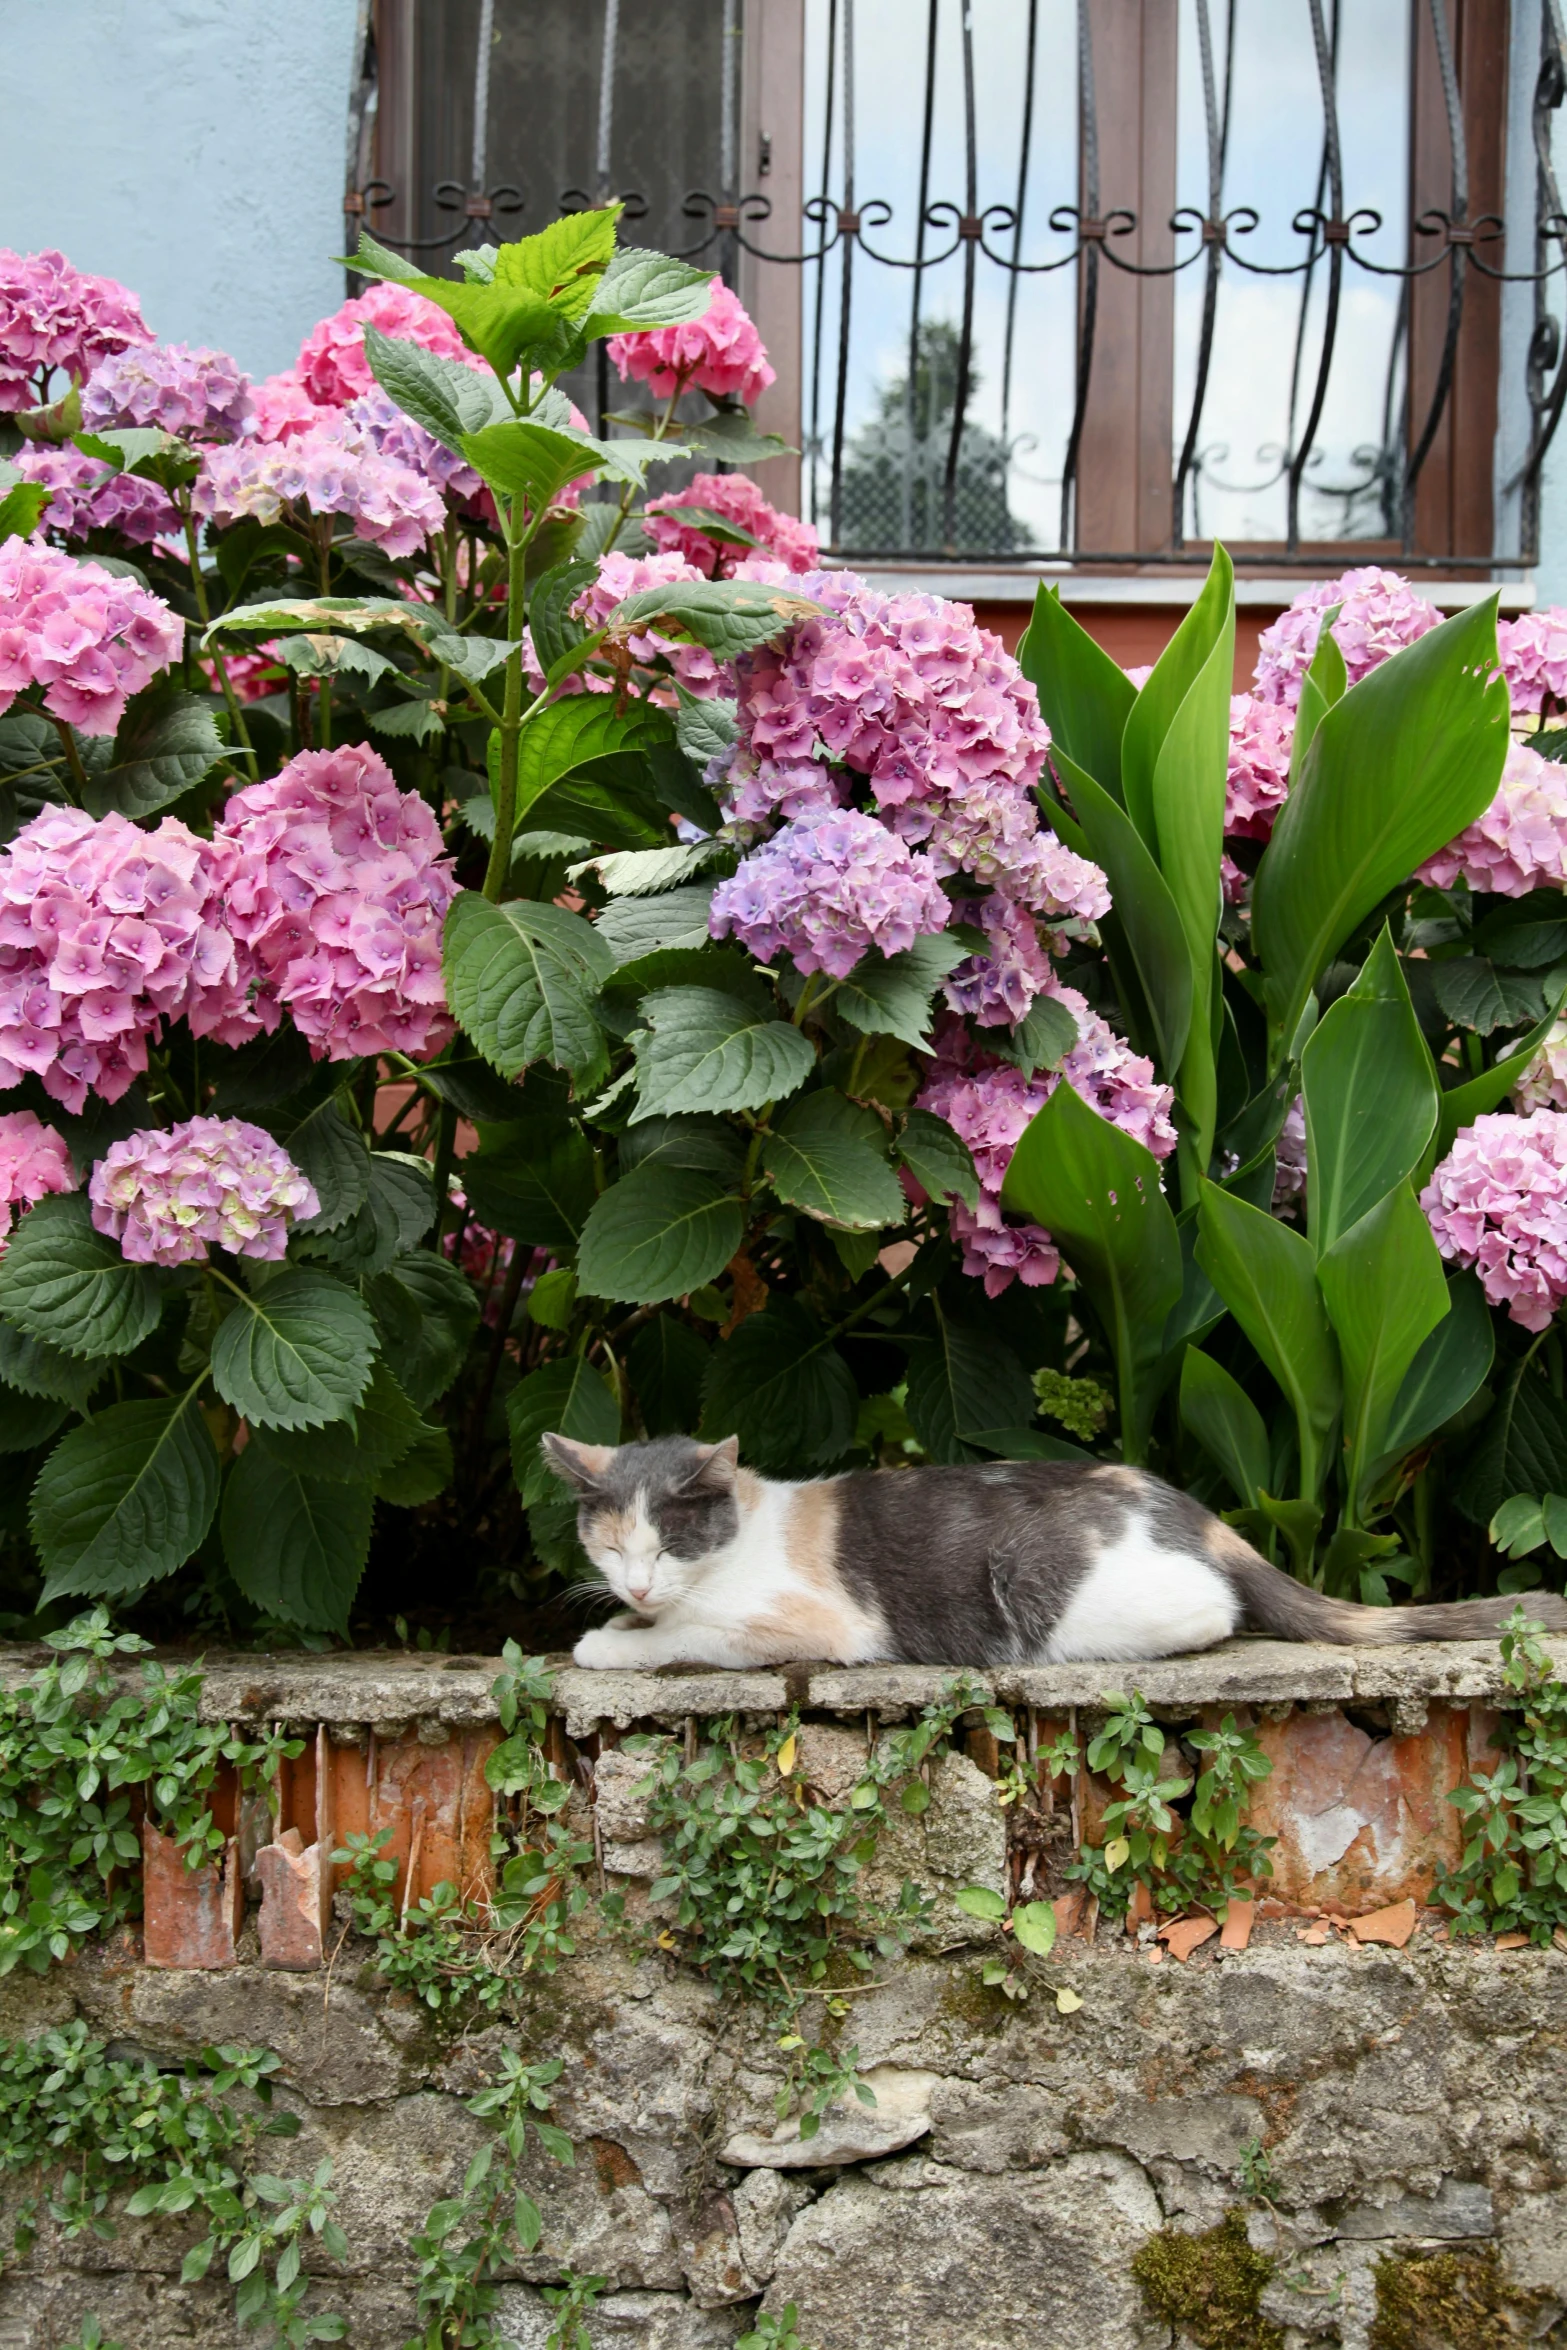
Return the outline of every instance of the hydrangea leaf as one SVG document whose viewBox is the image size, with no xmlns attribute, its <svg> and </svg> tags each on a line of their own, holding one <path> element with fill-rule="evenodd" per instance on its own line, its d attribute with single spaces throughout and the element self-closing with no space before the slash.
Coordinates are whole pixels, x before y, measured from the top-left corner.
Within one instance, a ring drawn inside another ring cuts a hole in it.
<svg viewBox="0 0 1567 2350">
<path fill-rule="evenodd" d="M 17 479 L 12 487 L 6 487 L 0 476 L 0 544 L 12 536 L 29 537 L 36 531 L 51 494 L 44 484 Z"/>
<path fill-rule="evenodd" d="M 423 1411 L 448 1389 L 461 1370 L 479 1320 L 479 1300 L 454 1264 L 428 1250 L 408 1253 L 366 1284 L 364 1292 L 387 1356 L 396 1364 L 399 1385 L 412 1403 Z"/>
<path fill-rule="evenodd" d="M 597 935 L 610 948 L 616 966 L 640 962 L 649 955 L 670 951 L 687 951 L 710 947 L 709 914 L 714 884 L 698 883 L 679 886 L 652 900 L 622 899 L 604 908 L 594 925 Z"/>
<path fill-rule="evenodd" d="M 886 1132 L 877 1116 L 830 1089 L 800 1097 L 789 1106 L 763 1143 L 761 1164 L 779 1199 L 822 1222 L 854 1230 L 875 1231 L 904 1222 L 908 1203 L 886 1156 Z"/>
<path fill-rule="evenodd" d="M 525 1505 L 530 1506 L 556 1496 L 562 1487 L 542 1454 L 541 1437 L 550 1430 L 582 1443 L 615 1446 L 620 1442 L 621 1412 L 613 1388 L 579 1355 L 535 1369 L 516 1385 L 506 1401 L 513 1472 Z"/>
<path fill-rule="evenodd" d="M 30 1397 L 43 1397 L 63 1403 L 78 1412 L 85 1411 L 91 1396 L 106 1375 L 107 1367 L 102 1359 L 84 1361 L 43 1340 L 24 1333 L 9 1322 L 0 1320 L 0 1377 L 10 1387 Z"/>
<path fill-rule="evenodd" d="M 138 1345 L 159 1322 L 163 1283 L 154 1267 L 127 1262 L 115 1241 L 96 1231 L 85 1194 L 46 1196 L 21 1221 L 0 1262 L 0 1312 L 25 1333 L 82 1358 L 125 1354 Z"/>
<path fill-rule="evenodd" d="M 256 1438 L 237 1459 L 229 1475 L 223 1503 L 222 1538 L 227 1564 L 244 1595 L 268 1614 L 304 1629 L 344 1633 L 368 1553 L 374 1500 L 372 1485 L 303 1476 L 274 1453 L 265 1439 Z"/>
<path fill-rule="evenodd" d="M 627 1368 L 648 1436 L 687 1432 L 699 1422 L 710 1349 L 696 1331 L 674 1314 L 659 1313 L 634 1333 L 627 1350 Z"/>
<path fill-rule="evenodd" d="M 1025 1017 L 1009 1032 L 1000 1028 L 984 1030 L 987 1048 L 1020 1069 L 1026 1078 L 1041 1070 L 1051 1071 L 1058 1067 L 1079 1039 L 1078 1023 L 1068 1007 L 1051 996 L 1038 996 Z"/>
<path fill-rule="evenodd" d="M 327 1262 L 347 1276 L 363 1280 L 383 1272 L 397 1256 L 415 1247 L 428 1231 L 435 1214 L 435 1199 L 428 1162 L 407 1154 L 379 1150 L 369 1155 L 366 1198 L 353 1217 L 332 1232 L 306 1238 L 299 1252 Z"/>
<path fill-rule="evenodd" d="M 734 465 L 753 465 L 781 455 L 799 454 L 783 437 L 758 430 L 750 414 L 742 409 L 722 409 L 694 424 L 682 419 L 680 430 L 684 439 L 695 450 Z"/>
<path fill-rule="evenodd" d="M 1458 1027 L 1483 1035 L 1540 1021 L 1546 1000 L 1542 981 L 1521 972 L 1500 969 L 1482 957 L 1465 957 L 1432 963 L 1430 970 L 1431 985 L 1442 1011 Z"/>
<path fill-rule="evenodd" d="M 68 1409 L 65 1403 L 45 1396 L 31 1395 L 0 1382 L 0 1454 L 15 1454 L 33 1451 L 48 1441 L 65 1421 Z"/>
<path fill-rule="evenodd" d="M 743 1457 L 765 1472 L 805 1471 L 830 1465 L 842 1458 L 853 1443 L 860 1400 L 853 1374 L 830 1340 L 796 1299 L 774 1296 L 762 1313 L 752 1314 L 712 1351 L 706 1380 L 702 1432 L 708 1441 L 737 1434 Z"/>
<path fill-rule="evenodd" d="M 376 1483 L 382 1472 L 401 1459 L 425 1433 L 425 1423 L 384 1361 L 376 1362 L 369 1385 L 350 1420 L 337 1420 L 317 1428 L 265 1431 L 264 1450 L 289 1471 L 303 1478 L 355 1483 Z"/>
<path fill-rule="evenodd" d="M 177 1401 L 113 1403 L 63 1436 L 45 1462 L 34 1488 L 31 1509 L 32 1533 L 46 1577 L 40 1605 L 70 1594 L 122 1599 L 182 1566 L 204 1539 L 218 1505 L 219 1465 L 210 1434 L 192 1393 Z"/>
<path fill-rule="evenodd" d="M 645 1164 L 660 1163 L 711 1173 L 737 1183 L 744 1165 L 746 1146 L 742 1133 L 714 1116 L 685 1115 L 649 1118 L 627 1129 L 619 1141 L 619 1163 L 622 1176 Z"/>
<path fill-rule="evenodd" d="M 596 1195 L 592 1147 L 579 1127 L 564 1121 L 536 1120 L 531 1123 L 486 1127 L 479 1151 L 463 1160 L 464 1192 L 472 1212 L 485 1225 L 527 1245 L 546 1247 L 565 1255 L 575 1250 Z"/>
<path fill-rule="evenodd" d="M 203 697 L 184 693 L 166 683 L 148 689 L 128 704 L 113 741 L 110 763 L 89 772 L 81 803 L 97 819 L 114 812 L 134 820 L 144 818 L 172 804 L 206 775 L 225 751 L 211 702 Z"/>
<path fill-rule="evenodd" d="M 712 270 L 699 269 L 646 248 L 624 247 L 614 254 L 599 281 L 590 307 L 582 319 L 582 331 L 592 338 L 692 322 L 705 315 L 712 302 Z"/>
<path fill-rule="evenodd" d="M 448 1000 L 472 1040 L 504 1077 L 516 1077 L 532 1061 L 542 1059 L 561 1069 L 588 1070 L 600 1060 L 603 1046 L 591 999 L 613 968 L 613 954 L 594 926 L 575 913 L 549 903 L 514 900 L 498 907 L 473 891 L 457 896 L 447 916 L 443 957 Z"/>
<path fill-rule="evenodd" d="M 803 1084 L 816 1064 L 811 1043 L 792 1024 L 759 1018 L 735 997 L 704 986 L 654 990 L 642 1005 L 648 1028 L 634 1040 L 639 1102 L 632 1123 L 659 1113 L 755 1109 L 786 1098 Z"/>
<path fill-rule="evenodd" d="M 455 454 L 462 454 L 462 435 L 477 432 L 492 421 L 494 406 L 488 381 L 471 367 L 406 340 L 385 335 L 368 322 L 364 328 L 364 353 L 374 376 L 393 403 Z"/>
<path fill-rule="evenodd" d="M 690 1170 L 655 1164 L 624 1178 L 597 1199 L 583 1229 L 578 1262 L 579 1285 L 585 1294 L 632 1304 L 654 1304 L 685 1295 L 716 1278 L 738 1250 L 744 1231 L 744 1209 L 713 1177 Z"/>
<path fill-rule="evenodd" d="M 412 1448 L 377 1478 L 374 1495 L 394 1507 L 411 1508 L 435 1498 L 451 1484 L 454 1472 L 453 1445 L 445 1427 L 426 1427 Z"/>
<path fill-rule="evenodd" d="M 347 597 L 331 595 L 297 599 L 277 598 L 235 607 L 212 622 L 201 639 L 204 651 L 219 633 L 259 631 L 271 635 L 295 631 L 362 634 L 383 626 L 397 626 L 421 641 L 431 616 L 428 609 L 388 597 Z"/>
<path fill-rule="evenodd" d="M 575 434 L 556 431 L 543 425 L 516 418 L 487 425 L 477 432 L 463 432 L 460 441 L 461 453 L 491 488 L 537 512 L 546 506 L 568 482 L 601 469 L 598 453 Z"/>
<path fill-rule="evenodd" d="M 671 738 L 672 726 L 668 713 L 639 702 L 622 714 L 612 698 L 600 695 L 572 695 L 547 706 L 524 726 L 519 743 L 516 812 L 518 824 L 554 784 L 615 753 L 644 751 Z M 498 758 L 498 737 L 492 737 L 492 756 Z"/>
<path fill-rule="evenodd" d="M 917 1340 L 910 1350 L 906 1404 L 908 1416 L 928 1456 L 935 1462 L 954 1463 L 974 1458 L 976 1449 L 969 1433 L 1026 1426 L 1033 1415 L 1034 1399 L 1027 1372 L 1011 1348 L 990 1331 L 981 1331 L 956 1321 L 933 1300 L 934 1333 Z"/>
<path fill-rule="evenodd" d="M 282 1139 L 291 1159 L 313 1186 L 321 1205 L 318 1214 L 295 1225 L 297 1235 L 334 1233 L 362 1208 L 369 1194 L 370 1155 L 362 1135 L 344 1118 L 334 1095 L 286 1132 Z"/>
<path fill-rule="evenodd" d="M 586 859 L 568 869 L 567 879 L 574 881 L 584 872 L 594 872 L 605 891 L 612 897 L 657 895 L 682 883 L 719 859 L 732 859 L 733 852 L 725 841 L 708 840 L 637 851 L 611 851 Z"/>
<path fill-rule="evenodd" d="M 736 580 L 674 582 L 640 590 L 618 604 L 609 617 L 608 630 L 621 639 L 655 626 L 684 636 L 727 661 L 781 635 L 790 625 L 823 612 L 823 606 L 798 592 L 764 582 Z"/>
<path fill-rule="evenodd" d="M 909 949 L 890 957 L 869 949 L 832 997 L 834 1010 L 865 1034 L 889 1034 L 917 1050 L 930 1050 L 932 999 L 939 983 L 967 956 L 968 948 L 948 931 L 917 938 Z"/>
<path fill-rule="evenodd" d="M 945 1120 L 925 1111 L 912 1108 L 906 1115 L 898 1141 L 899 1158 L 932 1199 L 939 1200 L 959 1199 L 970 1208 L 977 1206 L 981 1190 L 970 1148 Z"/>
<path fill-rule="evenodd" d="M 1453 1494 L 1461 1513 L 1479 1525 L 1487 1525 L 1501 1505 L 1516 1492 L 1567 1491 L 1567 1405 L 1555 1394 L 1533 1356 L 1518 1360 L 1479 1429 Z"/>
<path fill-rule="evenodd" d="M 229 1292 L 235 1301 L 217 1331 L 212 1350 L 212 1375 L 219 1394 L 248 1420 L 262 1427 L 303 1428 L 345 1418 L 357 1406 L 368 1384 L 376 1343 L 374 1323 L 360 1299 L 341 1281 L 315 1270 L 296 1270 L 267 1281 L 257 1295 Z"/>
</svg>

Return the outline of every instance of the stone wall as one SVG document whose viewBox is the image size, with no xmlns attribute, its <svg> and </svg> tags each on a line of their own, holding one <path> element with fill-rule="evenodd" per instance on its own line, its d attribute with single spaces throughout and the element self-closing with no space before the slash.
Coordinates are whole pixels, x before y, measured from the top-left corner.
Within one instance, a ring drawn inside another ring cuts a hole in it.
<svg viewBox="0 0 1567 2350">
<path fill-rule="evenodd" d="M 1501 1691 L 1495 1649 L 1323 1650 L 1254 1643 L 1138 1671 L 1137 1686 L 1172 1724 L 1232 1709 L 1256 1721 L 1276 1764 L 1263 1792 L 1278 1872 L 1275 1893 L 1236 1931 L 1176 1958 L 1145 1925 L 1131 1936 L 1078 1916 L 1017 2003 L 980 1981 L 991 1929 L 952 1906 L 964 1883 L 1013 1892 L 1042 1853 L 1009 1835 L 991 1778 L 995 1744 L 981 1724 L 933 1770 L 930 1810 L 887 1831 L 876 1867 L 932 1891 L 936 1916 L 906 1960 L 882 1962 L 833 2017 L 815 2000 L 801 2028 L 857 2048 L 878 2103 L 832 2111 L 809 2143 L 775 2117 L 777 2025 L 661 1955 L 637 1958 L 607 1933 L 517 1997 L 517 2023 L 448 2029 L 385 1988 L 362 1949 L 330 1925 L 326 1967 L 311 1960 L 310 1829 L 334 1816 L 393 1826 L 404 1866 L 480 1877 L 482 1754 L 495 1733 L 485 1659 L 209 1659 L 205 1704 L 216 1717 L 320 1727 L 292 1777 L 280 1844 L 294 1864 L 283 1892 L 307 1930 L 264 1964 L 259 1909 L 242 1912 L 231 1964 L 206 1946 L 149 1966 L 139 1938 L 0 1988 L 0 2035 L 29 2037 L 78 2015 L 119 2050 L 178 2060 L 216 2042 L 264 2043 L 282 2057 L 281 2100 L 301 2117 L 289 2170 L 332 2156 L 351 2255 L 346 2275 L 323 2269 L 315 2306 L 346 2310 L 356 2350 L 396 2350 L 413 2330 L 409 2242 L 434 2199 L 454 2191 L 485 2129 L 463 2109 L 501 2042 L 565 2059 L 556 2112 L 579 2148 L 574 2171 L 540 2159 L 531 2177 L 545 2236 L 504 2286 L 504 2328 L 523 2350 L 542 2350 L 549 2318 L 536 2290 L 567 2266 L 612 2280 L 591 2327 L 594 2344 L 722 2350 L 766 2308 L 798 2303 L 802 2341 L 833 2350 L 1169 2350 L 1183 2340 L 1144 2303 L 1133 2258 L 1160 2230 L 1209 2231 L 1235 2209 L 1274 2264 L 1254 2334 L 1257 2345 L 1369 2344 L 1382 2263 L 1433 2249 L 1454 2253 L 1498 2300 L 1484 2340 L 1557 2339 L 1567 2302 L 1567 1953 L 1451 1941 L 1422 1898 L 1456 1842 L 1446 1791 L 1487 1741 Z M 604 1873 L 641 1900 L 653 1864 L 625 1733 L 737 1712 L 763 1723 L 799 1705 L 802 1773 L 829 1796 L 851 1783 L 868 1739 L 936 1694 L 944 1676 L 906 1671 L 621 1676 L 564 1671 L 551 1747 L 593 1819 Z M 189 2234 L 171 2219 L 65 2243 L 50 2229 L 0 2279 L 3 2350 L 59 2350 L 90 2310 L 132 2350 L 234 2341 L 229 2288 L 176 2281 Z M 1093 1709 L 1120 1671 L 1080 1667 L 987 1676 L 1028 1740 Z M 1095 1790 L 1057 1788 L 1062 1834 L 1091 1831 Z M 236 1822 L 238 1880 L 259 1888 L 255 1823 Z M 1392 1928 L 1364 1913 L 1414 1902 Z M 33 1659 L 11 1651 L 4 1678 L 21 1678 Z"/>
</svg>

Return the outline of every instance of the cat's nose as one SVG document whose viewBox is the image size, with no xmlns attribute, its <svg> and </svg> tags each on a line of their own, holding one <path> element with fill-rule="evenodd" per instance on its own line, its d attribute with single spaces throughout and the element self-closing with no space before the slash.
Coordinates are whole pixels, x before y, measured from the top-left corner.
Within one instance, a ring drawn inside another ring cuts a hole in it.
<svg viewBox="0 0 1567 2350">
<path fill-rule="evenodd" d="M 631 1597 L 638 1600 L 645 1598 L 651 1589 L 653 1579 L 650 1572 L 631 1571 L 627 1577 L 628 1591 Z"/>
</svg>

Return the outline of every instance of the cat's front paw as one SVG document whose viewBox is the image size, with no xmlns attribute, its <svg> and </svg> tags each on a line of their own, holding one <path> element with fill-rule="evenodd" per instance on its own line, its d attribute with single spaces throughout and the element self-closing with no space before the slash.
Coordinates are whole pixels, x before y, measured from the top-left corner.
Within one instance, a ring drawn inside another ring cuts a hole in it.
<svg viewBox="0 0 1567 2350">
<path fill-rule="evenodd" d="M 573 1660 L 577 1666 L 590 1669 L 607 1669 L 623 1661 L 623 1635 L 611 1626 L 603 1626 L 586 1631 L 575 1644 Z"/>
</svg>

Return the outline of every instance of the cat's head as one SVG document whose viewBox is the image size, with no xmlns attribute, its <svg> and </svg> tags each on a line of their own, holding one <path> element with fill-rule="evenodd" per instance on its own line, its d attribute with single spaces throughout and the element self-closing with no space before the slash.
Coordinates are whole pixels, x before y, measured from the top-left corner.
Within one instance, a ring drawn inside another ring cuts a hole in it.
<svg viewBox="0 0 1567 2350">
<path fill-rule="evenodd" d="M 615 1447 L 589 1445 L 550 1432 L 541 1439 L 545 1461 L 579 1494 L 578 1531 L 588 1557 L 613 1592 L 641 1615 L 653 1617 L 685 1595 L 700 1578 L 708 1559 L 734 1539 L 740 1525 L 736 1489 L 738 1443 L 733 1436 L 714 1446 L 675 1436 Z"/>
</svg>

